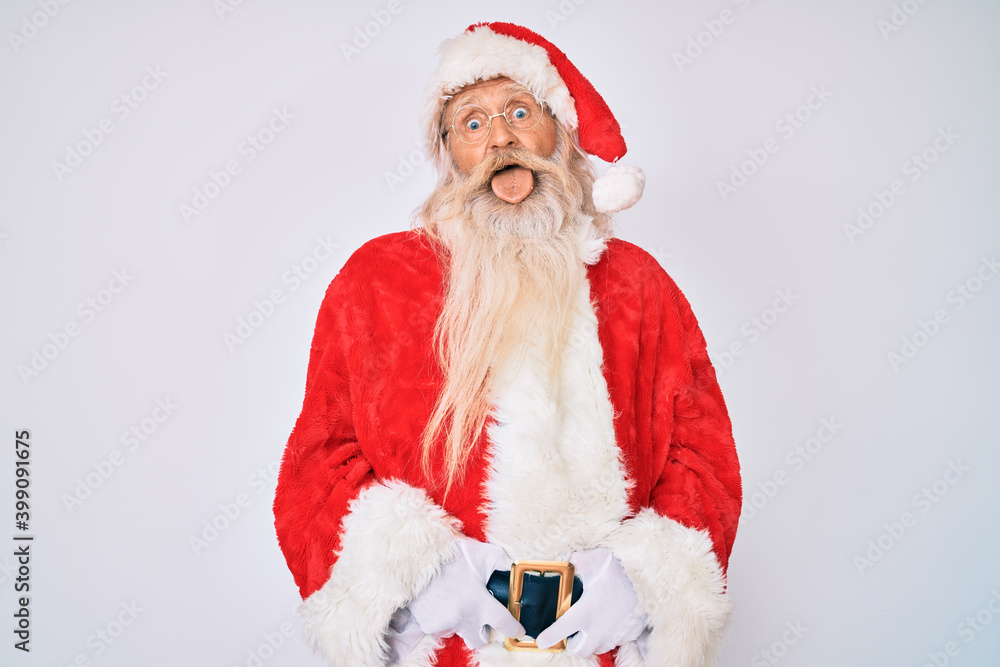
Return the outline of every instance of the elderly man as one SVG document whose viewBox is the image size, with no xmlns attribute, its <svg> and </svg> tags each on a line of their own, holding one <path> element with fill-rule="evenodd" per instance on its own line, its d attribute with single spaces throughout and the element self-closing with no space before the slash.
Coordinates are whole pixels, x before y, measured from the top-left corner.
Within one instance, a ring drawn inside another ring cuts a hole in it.
<svg viewBox="0 0 1000 667">
<path fill-rule="evenodd" d="M 635 203 L 643 188 L 641 171 L 615 165 L 596 183 L 587 153 L 614 162 L 626 152 L 618 124 L 601 97 L 557 48 L 532 31 L 507 23 L 477 24 L 443 45 L 440 66 L 429 86 L 424 121 L 441 182 L 418 212 L 415 229 L 375 238 L 356 251 L 334 278 L 320 309 L 310 356 L 303 409 L 287 444 L 274 505 L 278 539 L 302 596 L 306 633 L 331 665 L 638 665 L 701 666 L 713 664 L 731 608 L 725 592 L 725 574 L 742 503 L 739 468 L 726 409 L 696 320 L 682 293 L 648 253 L 611 235 L 610 213 Z"/>
</svg>

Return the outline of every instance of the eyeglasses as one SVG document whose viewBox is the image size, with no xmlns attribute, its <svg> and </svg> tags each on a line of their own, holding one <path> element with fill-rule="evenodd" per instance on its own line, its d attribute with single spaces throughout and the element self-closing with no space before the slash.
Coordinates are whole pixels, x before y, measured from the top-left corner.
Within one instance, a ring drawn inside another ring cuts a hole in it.
<svg viewBox="0 0 1000 667">
<path fill-rule="evenodd" d="M 452 124 L 449 128 L 461 142 L 468 144 L 478 144 L 485 140 L 489 134 L 493 118 L 503 116 L 511 128 L 518 130 L 528 130 L 538 125 L 543 115 L 543 106 L 531 91 L 521 91 L 511 95 L 506 102 L 502 113 L 491 115 L 482 107 L 474 104 L 462 106 L 454 114 Z"/>
</svg>

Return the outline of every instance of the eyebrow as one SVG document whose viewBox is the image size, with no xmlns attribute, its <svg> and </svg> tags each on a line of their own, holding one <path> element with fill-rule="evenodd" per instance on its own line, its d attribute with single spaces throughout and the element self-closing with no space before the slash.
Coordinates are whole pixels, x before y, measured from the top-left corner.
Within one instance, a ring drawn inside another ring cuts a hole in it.
<svg viewBox="0 0 1000 667">
<path fill-rule="evenodd" d="M 453 108 L 457 104 L 464 105 L 472 103 L 477 104 L 481 104 L 482 100 L 478 90 L 472 90 L 466 97 L 461 97 L 462 93 L 453 97 L 446 103 Z M 530 92 L 528 88 L 514 81 L 511 81 L 502 87 L 502 92 L 513 94 L 517 92 L 525 91 Z"/>
</svg>

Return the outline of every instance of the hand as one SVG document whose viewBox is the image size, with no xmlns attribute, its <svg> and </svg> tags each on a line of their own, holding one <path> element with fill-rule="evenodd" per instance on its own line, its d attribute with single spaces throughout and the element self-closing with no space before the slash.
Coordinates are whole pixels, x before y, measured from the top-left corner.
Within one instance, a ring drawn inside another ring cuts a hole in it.
<svg viewBox="0 0 1000 667">
<path fill-rule="evenodd" d="M 405 607 L 398 610 L 393 616 L 387 629 L 386 641 L 391 650 L 390 664 L 398 664 L 408 656 L 425 635 L 407 608 Z"/>
<path fill-rule="evenodd" d="M 428 585 L 407 607 L 424 633 L 442 637 L 458 634 L 470 649 L 479 649 L 489 641 L 489 627 L 495 628 L 505 636 L 516 638 L 524 636 L 524 629 L 513 617 L 508 610 L 489 593 L 486 584 L 493 571 L 511 568 L 511 560 L 501 547 L 462 537 L 459 544 L 459 552 L 456 558 L 444 565 L 439 573 L 433 577 Z"/>
<path fill-rule="evenodd" d="M 583 584 L 583 593 L 578 602 L 536 638 L 538 648 L 548 648 L 569 636 L 566 651 L 580 658 L 606 652 L 627 642 L 637 640 L 646 628 L 647 618 L 638 610 L 639 600 L 634 587 L 619 561 L 609 549 L 602 547 L 572 554 L 569 559 Z"/>
</svg>

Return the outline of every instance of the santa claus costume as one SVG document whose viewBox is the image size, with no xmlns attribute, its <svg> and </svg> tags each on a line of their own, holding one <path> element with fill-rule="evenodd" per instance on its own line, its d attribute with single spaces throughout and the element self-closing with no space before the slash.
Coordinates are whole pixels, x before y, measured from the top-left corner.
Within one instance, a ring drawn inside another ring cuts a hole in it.
<svg viewBox="0 0 1000 667">
<path fill-rule="evenodd" d="M 458 539 L 469 538 L 502 546 L 512 559 L 567 560 L 574 551 L 606 546 L 623 565 L 650 628 L 641 648 L 634 640 L 600 656 L 507 651 L 500 636 L 473 652 L 458 638 L 424 637 L 402 665 L 658 665 L 686 667 L 713 665 L 731 610 L 724 585 L 741 505 L 741 484 L 731 425 L 701 331 L 685 297 L 652 256 L 631 243 L 584 229 L 579 238 L 586 278 L 574 301 L 570 339 L 557 388 L 548 384 L 550 359 L 529 344 L 522 363 L 505 369 L 497 380 L 490 420 L 473 447 L 463 474 L 446 494 L 436 475 L 421 465 L 419 442 L 444 381 L 430 341 L 443 304 L 446 265 L 436 245 L 418 229 L 378 237 L 358 248 L 332 281 L 320 308 L 308 366 L 304 405 L 285 449 L 274 506 L 279 543 L 302 596 L 305 632 L 330 664 L 357 667 L 390 663 L 386 632 L 394 613 L 408 605 L 455 554 Z M 589 153 L 615 161 L 625 151 L 619 128 L 598 94 L 555 47 L 534 33 L 510 24 L 482 24 L 446 43 L 428 102 L 428 117 L 440 111 L 441 95 L 500 74 L 531 88 Z M 605 210 L 633 203 L 634 182 L 617 188 L 597 185 L 594 199 L 606 198 Z"/>
</svg>

